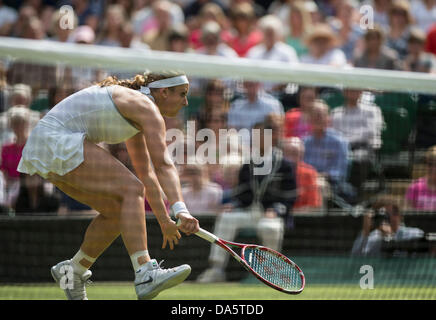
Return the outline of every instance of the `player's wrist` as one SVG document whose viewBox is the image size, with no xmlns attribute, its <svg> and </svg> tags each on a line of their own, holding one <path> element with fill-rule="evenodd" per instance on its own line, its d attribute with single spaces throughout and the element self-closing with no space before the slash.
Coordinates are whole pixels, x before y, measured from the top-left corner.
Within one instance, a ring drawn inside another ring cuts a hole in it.
<svg viewBox="0 0 436 320">
<path fill-rule="evenodd" d="M 179 218 L 179 214 L 184 213 L 190 214 L 184 202 L 180 201 L 176 201 L 171 207 L 171 210 L 173 217 L 177 219 Z"/>
</svg>

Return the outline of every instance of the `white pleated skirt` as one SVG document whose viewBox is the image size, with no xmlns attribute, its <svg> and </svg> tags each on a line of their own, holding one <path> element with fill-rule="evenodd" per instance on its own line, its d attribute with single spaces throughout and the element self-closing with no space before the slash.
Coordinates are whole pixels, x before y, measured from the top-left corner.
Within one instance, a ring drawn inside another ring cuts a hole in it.
<svg viewBox="0 0 436 320">
<path fill-rule="evenodd" d="M 82 132 L 73 132 L 63 126 L 53 125 L 40 121 L 31 133 L 22 152 L 22 156 L 17 169 L 20 172 L 32 175 L 36 173 L 44 178 L 51 172 L 62 176 L 73 170 L 81 164 L 84 160 L 84 156 L 83 145 L 86 134 Z"/>
</svg>

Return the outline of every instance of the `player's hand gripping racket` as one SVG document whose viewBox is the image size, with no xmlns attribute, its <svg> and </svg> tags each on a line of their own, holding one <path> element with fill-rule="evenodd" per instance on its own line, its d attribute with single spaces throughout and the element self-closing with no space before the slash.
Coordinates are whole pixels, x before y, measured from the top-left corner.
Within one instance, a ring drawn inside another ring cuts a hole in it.
<svg viewBox="0 0 436 320">
<path fill-rule="evenodd" d="M 292 261 L 281 253 L 266 247 L 252 244 L 244 244 L 227 241 L 219 238 L 213 234 L 205 230 L 200 228 L 196 235 L 214 244 L 219 246 L 228 252 L 251 273 L 258 279 L 267 285 L 277 290 L 290 294 L 298 294 L 303 291 L 305 284 L 305 278 L 301 269 Z M 239 255 L 229 247 L 241 248 L 241 254 Z"/>
</svg>

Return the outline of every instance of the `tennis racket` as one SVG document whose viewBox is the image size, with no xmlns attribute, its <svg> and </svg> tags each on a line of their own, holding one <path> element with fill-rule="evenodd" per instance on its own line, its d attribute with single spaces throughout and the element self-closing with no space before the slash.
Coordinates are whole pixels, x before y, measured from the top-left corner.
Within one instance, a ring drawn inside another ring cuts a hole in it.
<svg viewBox="0 0 436 320">
<path fill-rule="evenodd" d="M 298 294 L 303 291 L 305 284 L 305 278 L 302 270 L 292 261 L 282 254 L 272 249 L 262 246 L 250 244 L 244 244 L 227 241 L 219 238 L 215 235 L 201 228 L 195 235 L 222 248 L 231 254 L 245 269 L 251 273 L 262 282 L 271 287 L 282 292 L 290 294 Z M 241 249 L 241 253 L 239 256 L 232 248 L 237 249 Z"/>
</svg>

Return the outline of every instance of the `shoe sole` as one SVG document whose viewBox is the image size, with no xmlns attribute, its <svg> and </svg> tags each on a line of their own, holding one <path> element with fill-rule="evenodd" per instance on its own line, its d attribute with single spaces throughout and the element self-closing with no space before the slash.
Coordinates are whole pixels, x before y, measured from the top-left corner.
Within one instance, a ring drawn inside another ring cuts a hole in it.
<svg viewBox="0 0 436 320">
<path fill-rule="evenodd" d="M 170 278 L 156 287 L 146 295 L 138 296 L 138 300 L 150 300 L 154 298 L 162 291 L 173 287 L 179 284 L 185 280 L 190 274 L 192 269 L 188 268 L 182 272 Z"/>
</svg>

